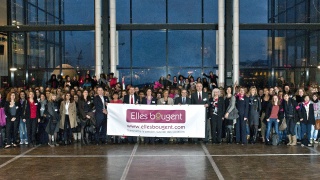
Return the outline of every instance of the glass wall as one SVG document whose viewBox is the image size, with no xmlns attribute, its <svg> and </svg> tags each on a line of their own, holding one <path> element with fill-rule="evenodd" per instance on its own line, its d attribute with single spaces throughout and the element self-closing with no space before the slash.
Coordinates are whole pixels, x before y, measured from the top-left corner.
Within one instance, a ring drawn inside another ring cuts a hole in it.
<svg viewBox="0 0 320 180">
<path fill-rule="evenodd" d="M 162 76 L 169 74 L 176 76 L 182 75 L 186 76 L 191 75 L 197 77 L 202 77 L 202 73 L 212 71 L 217 68 L 216 61 L 216 30 L 174 30 L 160 29 L 158 30 L 139 30 L 119 31 L 119 78 L 126 77 L 126 83 L 137 85 L 142 84 L 152 84 Z M 189 23 L 217 23 L 217 0 L 174 0 L 170 1 L 160 0 L 119 0 L 117 3 L 117 23 L 122 24 L 161 24 L 170 23 L 174 24 Z"/>
<path fill-rule="evenodd" d="M 298 30 L 273 30 L 268 33 L 269 35 L 268 48 L 271 53 L 268 59 L 271 63 L 275 73 L 274 79 L 275 83 L 279 77 L 283 76 L 288 84 L 289 84 L 293 87 L 306 87 L 306 86 L 318 84 L 319 78 L 319 70 L 318 68 L 320 61 L 318 54 L 320 37 L 318 31 Z M 269 22 L 282 23 L 318 23 L 320 19 L 320 1 L 316 0 L 312 1 L 300 0 L 269 0 Z"/>
</svg>

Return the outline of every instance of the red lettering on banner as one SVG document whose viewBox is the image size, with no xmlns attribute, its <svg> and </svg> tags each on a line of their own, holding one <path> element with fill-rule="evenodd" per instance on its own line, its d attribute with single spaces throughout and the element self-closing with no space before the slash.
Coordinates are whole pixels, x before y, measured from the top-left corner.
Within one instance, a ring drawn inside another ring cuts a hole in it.
<svg viewBox="0 0 320 180">
<path fill-rule="evenodd" d="M 141 123 L 185 123 L 186 121 L 186 114 L 185 110 L 147 110 L 131 109 L 127 109 L 126 116 L 126 121 L 128 122 Z"/>
</svg>

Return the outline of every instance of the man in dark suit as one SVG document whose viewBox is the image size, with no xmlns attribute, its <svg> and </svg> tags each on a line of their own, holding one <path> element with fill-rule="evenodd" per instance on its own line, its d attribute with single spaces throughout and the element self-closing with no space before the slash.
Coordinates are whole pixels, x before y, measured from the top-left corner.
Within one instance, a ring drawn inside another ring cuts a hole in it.
<svg viewBox="0 0 320 180">
<path fill-rule="evenodd" d="M 196 85 L 196 90 L 198 91 L 192 94 L 191 95 L 191 104 L 202 105 L 204 105 L 207 109 L 209 105 L 209 100 L 208 93 L 202 91 L 203 86 L 199 81 Z M 208 136 L 207 121 L 207 117 L 206 115 L 205 122 L 206 120 L 205 127 L 205 134 L 204 143 L 207 143 L 208 141 Z M 196 137 L 194 140 L 196 144 L 198 143 L 198 139 Z M 203 113 L 207 114 L 205 110 Z"/>
<path fill-rule="evenodd" d="M 95 139 L 97 144 L 101 144 L 100 143 L 99 139 L 101 139 L 101 142 L 106 144 L 107 142 L 107 137 L 106 133 L 107 127 L 107 113 L 108 115 L 107 108 L 107 104 L 109 101 L 109 99 L 105 96 L 104 95 L 104 91 L 102 87 L 98 87 L 97 90 L 98 95 L 95 96 L 94 99 L 95 112 L 96 124 L 96 130 Z"/>
<path fill-rule="evenodd" d="M 191 100 L 188 96 L 187 98 L 187 91 L 186 89 L 182 89 L 181 94 L 181 96 L 176 98 L 175 99 L 174 104 L 177 105 L 182 105 L 191 104 Z M 187 140 L 187 139 L 182 138 L 178 138 L 177 141 L 179 144 L 183 144 L 188 141 Z"/>
<path fill-rule="evenodd" d="M 182 89 L 181 93 L 181 97 L 179 97 L 175 98 L 174 104 L 177 105 L 191 104 L 191 100 L 188 96 L 187 98 L 187 91 L 186 89 Z"/>
<path fill-rule="evenodd" d="M 129 89 L 129 90 L 128 94 L 124 96 L 124 98 L 123 103 L 126 104 L 140 104 L 139 99 L 139 97 L 135 94 L 135 90 L 133 86 L 132 85 Z M 137 141 L 137 137 L 133 136 L 129 136 L 127 137 L 128 139 L 128 143 L 136 143 Z"/>
</svg>

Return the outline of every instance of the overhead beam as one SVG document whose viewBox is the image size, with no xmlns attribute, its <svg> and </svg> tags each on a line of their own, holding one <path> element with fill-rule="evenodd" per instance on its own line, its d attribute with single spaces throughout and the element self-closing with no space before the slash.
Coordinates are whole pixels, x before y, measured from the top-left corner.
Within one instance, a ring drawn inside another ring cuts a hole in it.
<svg viewBox="0 0 320 180">
<path fill-rule="evenodd" d="M 218 30 L 218 24 L 209 23 L 211 24 L 117 24 L 117 30 L 162 30 L 166 29 L 173 30 Z M 78 24 L 80 25 L 24 25 L 14 26 L 10 25 L 8 26 L 0 26 L 0 32 L 19 32 L 42 31 L 93 31 L 95 28 L 93 24 L 85 25 Z M 258 24 L 245 24 L 241 23 L 243 24 L 239 24 L 239 29 L 242 30 L 320 30 L 320 23 L 280 23 Z"/>
</svg>

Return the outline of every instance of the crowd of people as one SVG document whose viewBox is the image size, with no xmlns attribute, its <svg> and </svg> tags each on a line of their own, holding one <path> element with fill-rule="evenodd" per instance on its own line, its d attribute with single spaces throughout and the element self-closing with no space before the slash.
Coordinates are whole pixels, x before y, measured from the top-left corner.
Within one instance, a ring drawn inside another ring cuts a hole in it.
<svg viewBox="0 0 320 180">
<path fill-rule="evenodd" d="M 24 88 L 14 87 L 0 90 L 0 146 L 5 148 L 16 147 L 20 145 L 36 146 L 38 144 L 48 145 L 52 147 L 72 144 L 80 140 L 83 145 L 90 144 L 125 143 L 144 143 L 151 144 L 162 143 L 166 144 L 171 143 L 200 143 L 198 142 L 219 144 L 223 142 L 242 144 L 255 143 L 278 144 L 282 143 L 293 146 L 298 144 L 311 146 L 319 141 L 317 121 L 320 121 L 320 108 L 318 87 L 300 88 L 295 91 L 286 84 L 279 86 L 265 88 L 247 87 L 242 87 L 235 84 L 231 87 L 219 88 L 217 82 L 218 77 L 212 72 L 196 79 L 192 76 L 185 77 L 181 75 L 171 78 L 170 74 L 165 77 L 161 77 L 154 85 L 141 88 L 129 85 L 124 89 L 111 72 L 108 76 L 102 73 L 99 79 L 87 72 L 85 81 L 82 85 L 74 78 L 67 76 L 63 79 L 53 74 L 45 87 L 34 87 Z M 207 110 L 206 116 L 205 139 L 140 137 L 124 136 L 119 137 L 113 136 L 107 136 L 107 125 L 108 103 L 159 105 L 175 105 L 192 104 L 205 106 Z"/>
</svg>

